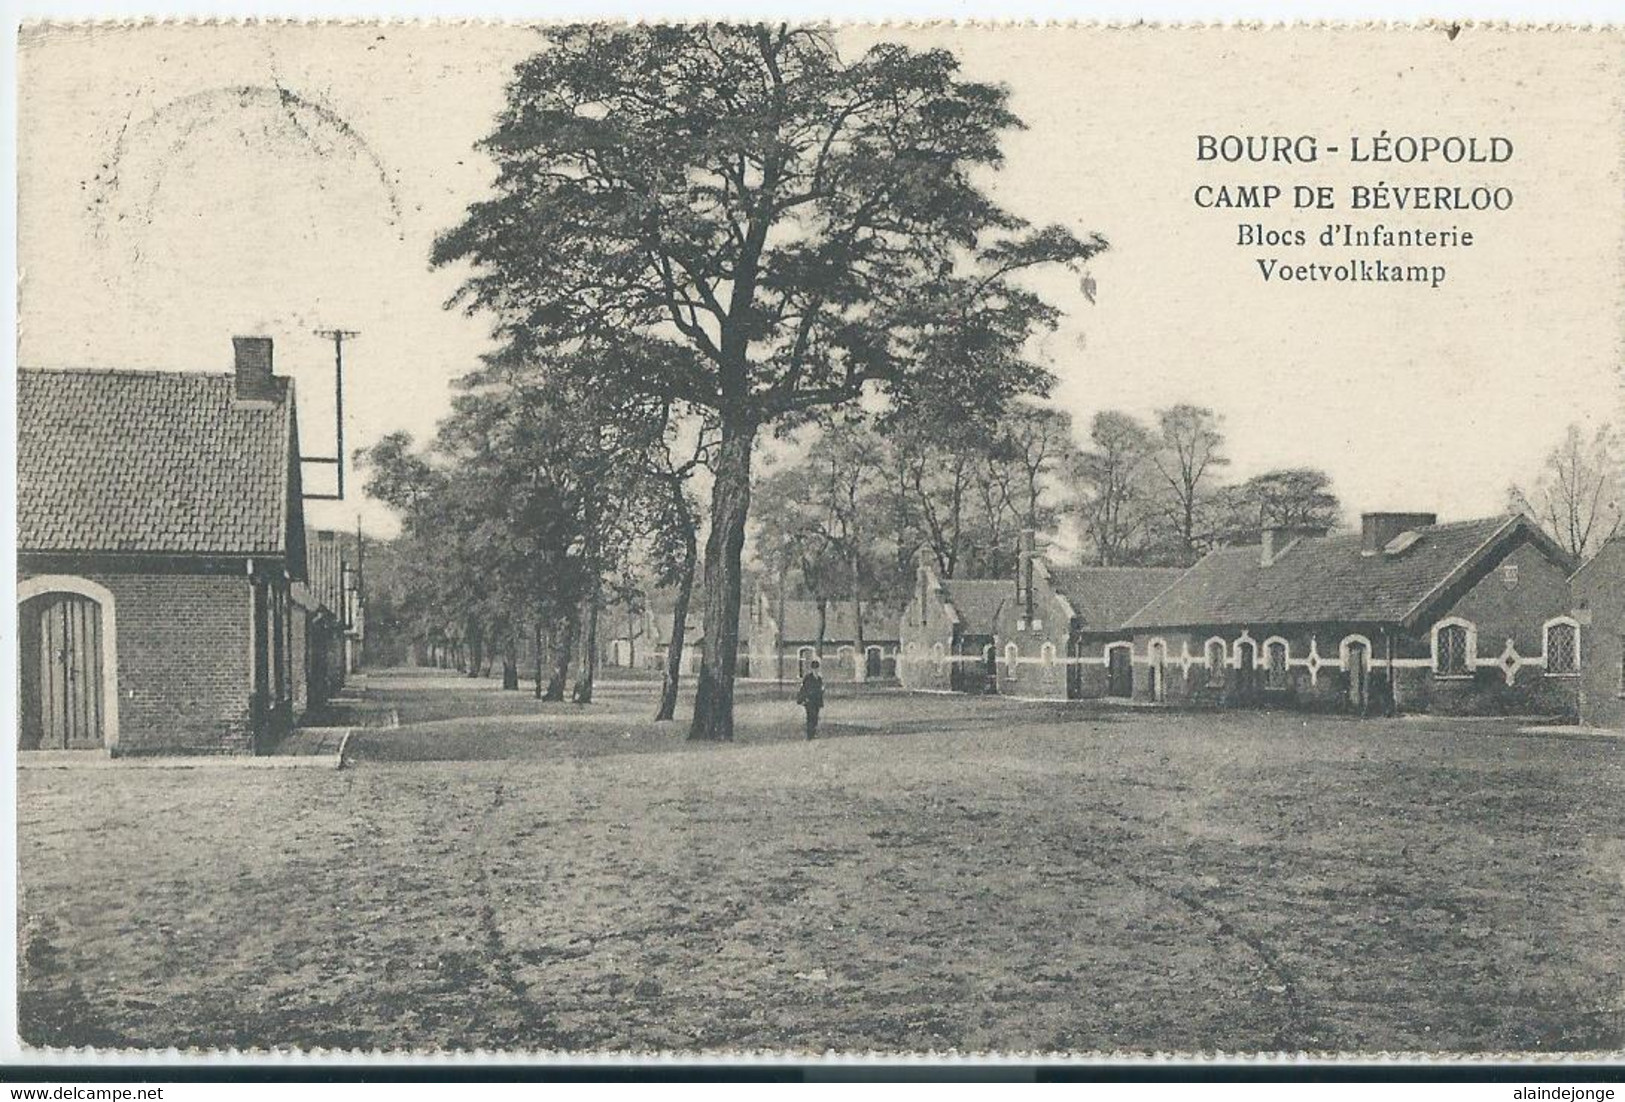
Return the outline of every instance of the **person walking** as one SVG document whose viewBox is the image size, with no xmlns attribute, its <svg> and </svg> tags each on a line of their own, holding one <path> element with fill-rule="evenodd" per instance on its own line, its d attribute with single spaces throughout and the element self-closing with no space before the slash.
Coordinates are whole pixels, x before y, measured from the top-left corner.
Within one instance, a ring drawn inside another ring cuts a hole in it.
<svg viewBox="0 0 1625 1102">
<path fill-rule="evenodd" d="M 807 673 L 803 676 L 796 700 L 805 710 L 805 722 L 806 740 L 815 739 L 824 697 L 824 689 L 819 660 L 813 659 Z"/>
</svg>

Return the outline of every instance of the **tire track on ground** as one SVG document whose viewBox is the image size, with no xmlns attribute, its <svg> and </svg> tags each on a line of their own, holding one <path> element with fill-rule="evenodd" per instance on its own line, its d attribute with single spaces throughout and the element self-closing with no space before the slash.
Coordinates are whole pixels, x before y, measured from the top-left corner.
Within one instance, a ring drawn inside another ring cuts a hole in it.
<svg viewBox="0 0 1625 1102">
<path fill-rule="evenodd" d="M 1135 871 L 1120 859 L 1103 860 L 1101 847 L 1089 847 L 1096 852 L 1087 852 L 1072 838 L 1053 838 L 1056 848 L 1109 873 L 1119 875 L 1144 890 L 1165 898 L 1224 937 L 1242 945 L 1256 957 L 1278 983 L 1264 987 L 1267 993 L 1280 995 L 1286 1011 L 1286 1021 L 1275 1028 L 1276 1047 L 1282 1051 L 1300 1051 L 1306 1048 L 1302 1040 L 1316 1023 L 1301 994 L 1301 982 L 1297 974 L 1264 939 L 1237 926 L 1222 910 L 1191 892 L 1167 884 L 1149 875 Z M 1150 823 L 1119 808 L 1099 805 L 1100 810 L 1143 836 Z M 1208 941 L 1218 947 L 1217 940 L 1209 933 Z"/>
<path fill-rule="evenodd" d="M 505 805 L 507 797 L 507 782 L 512 769 L 510 765 L 497 776 L 491 802 L 479 817 L 468 843 L 470 849 L 471 887 L 476 900 L 480 939 L 486 950 L 488 959 L 482 963 L 491 977 L 512 999 L 527 1032 L 526 1047 L 563 1049 L 571 1047 L 570 1040 L 559 1031 L 550 1014 L 534 996 L 529 985 L 519 976 L 520 958 L 507 944 L 500 930 L 489 870 L 484 855 L 483 841 L 490 826 L 490 817 Z"/>
</svg>

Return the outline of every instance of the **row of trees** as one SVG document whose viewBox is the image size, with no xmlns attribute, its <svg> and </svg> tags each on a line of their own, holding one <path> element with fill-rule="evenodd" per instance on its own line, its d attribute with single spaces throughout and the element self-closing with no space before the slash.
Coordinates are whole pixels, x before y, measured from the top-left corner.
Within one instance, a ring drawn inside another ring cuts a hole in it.
<svg viewBox="0 0 1625 1102">
<path fill-rule="evenodd" d="M 1149 423 L 1114 409 L 1095 414 L 1081 446 L 1066 412 L 1019 401 L 985 424 L 913 417 L 880 429 L 871 421 L 850 419 L 822 427 L 796 459 L 778 466 L 764 481 L 757 508 L 757 550 L 768 572 L 822 607 L 849 600 L 861 635 L 864 602 L 905 600 L 919 553 L 929 554 L 940 577 L 1011 576 L 1019 531 L 1029 528 L 1054 540 L 1069 523 L 1084 561 L 1102 565 L 1188 565 L 1217 544 L 1250 537 L 1268 525 L 1338 526 L 1342 508 L 1325 471 L 1284 467 L 1231 483 L 1222 421 L 1211 409 L 1182 403 L 1158 411 Z M 1533 480 L 1509 487 L 1508 509 L 1534 518 L 1577 563 L 1625 529 L 1625 453 L 1618 433 L 1608 424 L 1588 434 L 1575 424 L 1548 454 Z"/>
<path fill-rule="evenodd" d="M 501 661 L 505 688 L 518 688 L 521 640 L 534 659 L 536 694 L 546 700 L 592 700 L 600 613 L 609 605 L 633 598 L 649 576 L 676 582 L 685 595 L 691 588 L 696 559 L 694 506 L 686 483 L 689 474 L 703 461 L 707 444 L 703 433 L 680 456 L 669 412 L 653 402 L 610 402 L 598 391 L 568 391 L 539 384 L 532 371 L 512 371 L 496 361 L 464 381 L 464 391 L 428 446 L 419 448 L 406 433 L 394 433 L 360 454 L 366 493 L 395 507 L 403 526 L 390 551 L 392 606 L 420 638 L 449 634 L 457 639 L 463 664 L 473 676 Z"/>
<path fill-rule="evenodd" d="M 1154 427 L 1120 411 L 1105 411 L 1092 418 L 1086 443 L 1080 446 L 1067 412 L 1020 400 L 981 422 L 916 414 L 882 424 L 854 416 L 819 427 L 794 458 L 769 472 L 757 493 L 755 549 L 766 571 L 820 604 L 850 600 L 861 633 L 864 600 L 898 600 L 907 592 L 918 555 L 928 554 L 940 577 L 1010 576 L 1022 529 L 1055 537 L 1065 525 L 1074 530 L 1086 561 L 1104 565 L 1186 565 L 1221 541 L 1243 537 L 1269 524 L 1337 524 L 1340 508 L 1326 473 L 1312 469 L 1276 469 L 1235 484 L 1223 480 L 1229 464 L 1221 421 L 1210 409 L 1182 403 L 1157 412 Z"/>
</svg>

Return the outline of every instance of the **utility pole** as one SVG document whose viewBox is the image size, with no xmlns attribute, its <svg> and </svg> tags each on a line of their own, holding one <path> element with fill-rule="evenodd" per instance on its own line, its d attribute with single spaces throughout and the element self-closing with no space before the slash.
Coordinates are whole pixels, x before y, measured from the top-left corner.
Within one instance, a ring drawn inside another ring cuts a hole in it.
<svg viewBox="0 0 1625 1102">
<path fill-rule="evenodd" d="M 334 499 L 344 499 L 344 465 L 345 459 L 344 440 L 343 387 L 343 344 L 346 339 L 358 337 L 360 332 L 334 328 L 314 330 L 315 335 L 333 340 L 335 351 L 335 414 L 336 424 L 335 463 L 337 471 L 337 487 Z"/>
</svg>

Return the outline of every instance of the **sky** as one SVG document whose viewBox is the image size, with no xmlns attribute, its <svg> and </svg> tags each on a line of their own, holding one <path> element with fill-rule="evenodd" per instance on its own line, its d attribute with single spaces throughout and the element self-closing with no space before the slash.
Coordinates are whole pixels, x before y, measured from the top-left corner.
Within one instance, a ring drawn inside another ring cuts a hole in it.
<svg viewBox="0 0 1625 1102">
<path fill-rule="evenodd" d="M 1005 166 L 987 184 L 1003 204 L 1030 221 L 1104 233 L 1112 248 L 1091 265 L 1098 300 L 1091 305 L 1072 276 L 1048 276 L 1038 285 L 1067 318 L 1034 346 L 1059 378 L 1053 398 L 1083 426 L 1101 408 L 1146 415 L 1178 401 L 1211 406 L 1224 420 L 1235 479 L 1277 466 L 1317 465 L 1330 473 L 1348 511 L 1421 508 L 1456 518 L 1501 511 L 1510 481 L 1531 478 L 1568 423 L 1617 418 L 1625 280 L 1625 54 L 1618 34 L 1468 28 L 1451 41 L 1439 30 L 919 26 L 886 28 L 883 37 L 955 50 L 968 76 L 1005 84 L 1026 129 L 1007 138 Z M 332 454 L 332 345 L 314 331 L 338 326 L 361 334 L 346 346 L 346 445 L 363 446 L 398 428 L 426 437 L 489 340 L 487 322 L 444 308 L 464 273 L 428 268 L 431 242 L 487 190 L 492 167 L 474 146 L 489 129 L 513 65 L 539 46 L 535 30 L 510 23 L 178 25 L 25 28 L 19 63 L 19 362 L 25 365 L 228 371 L 233 334 L 273 336 L 278 371 L 297 380 L 305 453 Z M 1451 276 L 1441 288 L 1264 283 L 1252 260 L 1294 251 L 1235 247 L 1239 221 L 1315 230 L 1327 220 L 1374 221 L 1364 215 L 1203 211 L 1192 200 L 1200 183 L 1349 183 L 1504 184 L 1516 197 L 1509 212 L 1385 216 L 1388 225 L 1473 229 L 1479 243 L 1445 257 Z M 1317 134 L 1326 145 L 1385 130 L 1390 134 L 1507 135 L 1515 158 L 1500 166 L 1199 165 L 1197 134 Z M 353 494 L 343 503 L 311 503 L 313 524 L 390 530 L 388 511 Z M 848 27 L 837 39 L 853 55 L 882 32 Z"/>
</svg>

